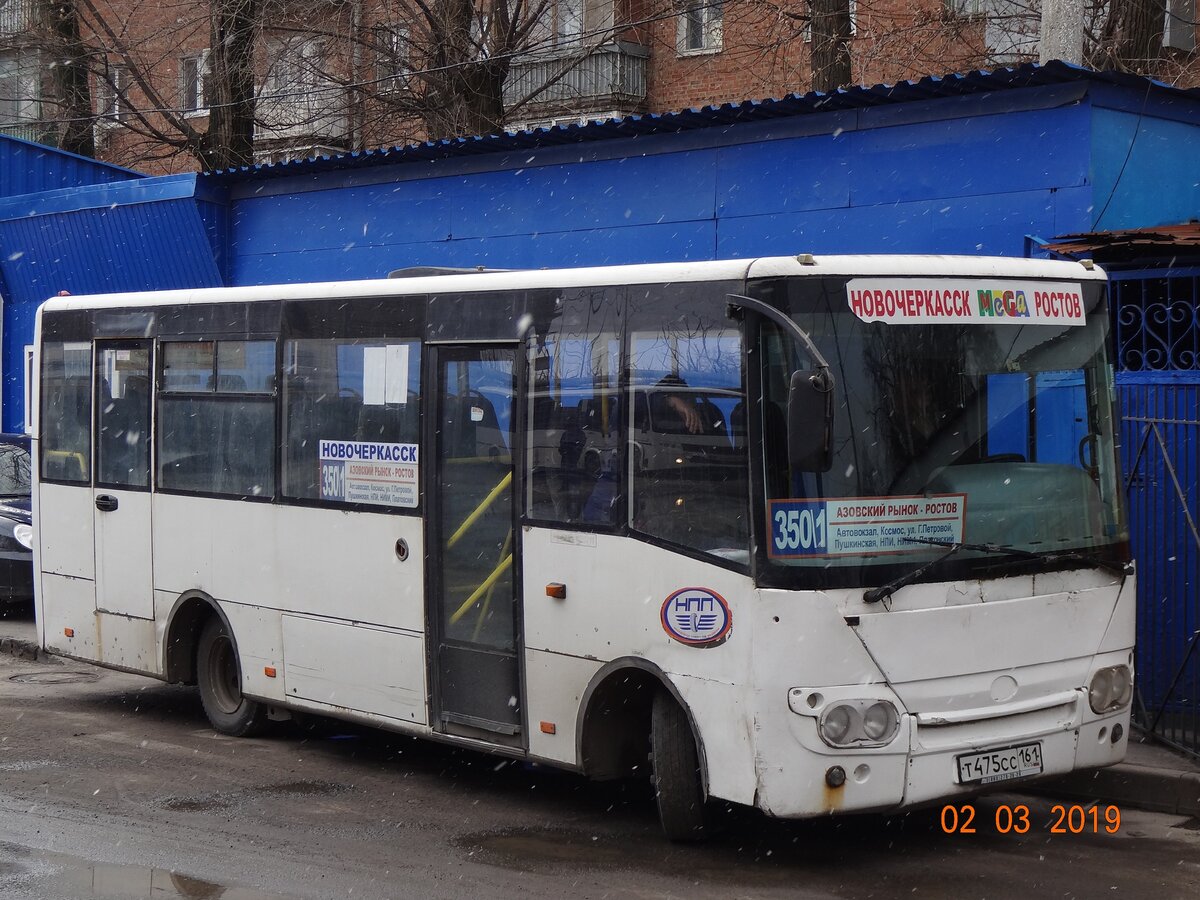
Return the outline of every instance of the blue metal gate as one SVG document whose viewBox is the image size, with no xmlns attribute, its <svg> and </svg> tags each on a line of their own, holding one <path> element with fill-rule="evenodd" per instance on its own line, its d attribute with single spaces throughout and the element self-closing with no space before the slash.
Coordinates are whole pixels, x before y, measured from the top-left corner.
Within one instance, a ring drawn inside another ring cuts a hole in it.
<svg viewBox="0 0 1200 900">
<path fill-rule="evenodd" d="M 1135 711 L 1139 724 L 1173 746 L 1200 756 L 1200 472 L 1200 267 L 1111 273 L 1118 360 L 1117 380 L 1122 420 L 1121 438 L 1134 553 L 1138 562 L 1138 707 Z"/>
</svg>

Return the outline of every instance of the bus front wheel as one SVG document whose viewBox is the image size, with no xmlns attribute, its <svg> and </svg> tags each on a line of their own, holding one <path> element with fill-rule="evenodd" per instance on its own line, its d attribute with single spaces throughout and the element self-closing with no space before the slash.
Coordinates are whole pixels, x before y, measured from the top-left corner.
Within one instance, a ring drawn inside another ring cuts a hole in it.
<svg viewBox="0 0 1200 900">
<path fill-rule="evenodd" d="M 674 841 L 696 841 L 706 836 L 705 800 L 697 747 L 688 718 L 684 710 L 667 691 L 659 689 L 653 701 L 651 723 L 652 776 L 660 822 L 668 838 Z"/>
<path fill-rule="evenodd" d="M 233 736 L 251 736 L 264 730 L 267 723 L 267 709 L 263 704 L 245 697 L 241 694 L 241 673 L 235 645 L 224 623 L 214 615 L 204 625 L 197 647 L 197 676 L 203 708 L 213 728 L 219 732 Z"/>
</svg>

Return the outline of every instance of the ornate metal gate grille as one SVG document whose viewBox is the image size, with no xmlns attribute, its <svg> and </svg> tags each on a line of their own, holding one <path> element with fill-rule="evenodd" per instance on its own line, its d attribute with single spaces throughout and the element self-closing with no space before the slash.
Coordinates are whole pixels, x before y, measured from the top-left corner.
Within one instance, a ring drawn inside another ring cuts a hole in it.
<svg viewBox="0 0 1200 900">
<path fill-rule="evenodd" d="M 1122 445 L 1134 553 L 1138 561 L 1138 723 L 1175 747 L 1200 757 L 1200 462 L 1200 313 L 1197 306 L 1200 268 L 1112 273 L 1118 359 L 1117 379 L 1122 419 Z"/>
</svg>

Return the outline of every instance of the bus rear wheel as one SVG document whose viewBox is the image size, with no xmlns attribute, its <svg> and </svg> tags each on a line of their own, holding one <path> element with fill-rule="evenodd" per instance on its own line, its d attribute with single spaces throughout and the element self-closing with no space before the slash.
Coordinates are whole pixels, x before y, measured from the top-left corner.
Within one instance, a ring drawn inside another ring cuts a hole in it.
<svg viewBox="0 0 1200 900">
<path fill-rule="evenodd" d="M 673 841 L 697 841 L 706 837 L 706 819 L 705 800 L 697 747 L 688 718 L 684 710 L 667 691 L 660 689 L 655 695 L 652 708 L 651 727 L 652 778 L 660 821 L 668 838 Z"/>
<path fill-rule="evenodd" d="M 227 628 L 218 617 L 213 616 L 204 624 L 197 647 L 197 676 L 203 708 L 213 728 L 219 732 L 233 736 L 251 736 L 262 732 L 267 726 L 267 709 L 263 704 L 245 697 L 241 694 L 241 673 L 235 645 Z"/>
</svg>

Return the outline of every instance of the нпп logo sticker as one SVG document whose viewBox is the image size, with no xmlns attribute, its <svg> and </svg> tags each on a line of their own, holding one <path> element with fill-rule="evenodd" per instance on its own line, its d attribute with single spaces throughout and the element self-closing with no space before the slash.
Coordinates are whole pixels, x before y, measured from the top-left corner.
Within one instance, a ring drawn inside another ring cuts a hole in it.
<svg viewBox="0 0 1200 900">
<path fill-rule="evenodd" d="M 661 623 L 668 635 L 679 642 L 693 646 L 714 646 L 724 642 L 730 633 L 732 622 L 731 612 L 727 601 L 713 590 L 700 587 L 688 587 L 674 592 L 664 601 L 661 611 Z"/>
</svg>

